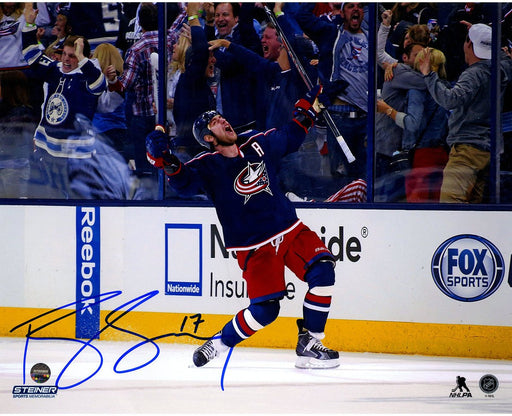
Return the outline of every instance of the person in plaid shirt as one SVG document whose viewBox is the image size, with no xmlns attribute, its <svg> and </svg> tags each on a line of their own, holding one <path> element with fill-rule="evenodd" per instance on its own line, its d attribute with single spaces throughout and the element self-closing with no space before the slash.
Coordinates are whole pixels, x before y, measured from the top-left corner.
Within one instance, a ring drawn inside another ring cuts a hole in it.
<svg viewBox="0 0 512 416">
<path fill-rule="evenodd" d="M 155 124 L 154 97 L 150 59 L 151 53 L 158 52 L 158 11 L 157 6 L 151 3 L 142 3 L 138 15 L 139 23 L 143 33 L 140 39 L 127 50 L 124 64 L 123 73 L 111 83 L 110 89 L 116 91 L 125 91 L 132 95 L 131 108 L 126 111 L 133 114 L 129 123 L 128 135 L 129 145 L 133 147 L 137 175 L 151 174 L 153 172 L 145 156 L 145 144 L 143 138 L 154 129 Z M 168 32 L 167 45 L 167 55 L 172 57 L 172 48 L 179 36 L 179 30 L 187 16 L 185 9 L 176 19 Z"/>
</svg>

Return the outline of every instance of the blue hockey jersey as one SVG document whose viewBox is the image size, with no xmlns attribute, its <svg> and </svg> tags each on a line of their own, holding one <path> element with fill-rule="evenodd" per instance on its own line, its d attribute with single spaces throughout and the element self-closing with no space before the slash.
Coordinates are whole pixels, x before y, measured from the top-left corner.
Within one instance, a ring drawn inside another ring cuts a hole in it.
<svg viewBox="0 0 512 416">
<path fill-rule="evenodd" d="M 240 134 L 238 138 L 240 143 L 238 156 L 233 158 L 226 157 L 218 152 L 204 152 L 185 164 L 173 175 L 169 177 L 169 183 L 180 194 L 189 196 L 204 190 L 214 204 L 219 220 L 222 226 L 226 248 L 230 250 L 249 250 L 263 245 L 288 232 L 300 223 L 294 207 L 280 188 L 277 173 L 280 159 L 287 154 L 297 151 L 305 137 L 305 130 L 293 121 L 279 129 L 273 129 L 263 132 L 249 130 Z"/>
</svg>

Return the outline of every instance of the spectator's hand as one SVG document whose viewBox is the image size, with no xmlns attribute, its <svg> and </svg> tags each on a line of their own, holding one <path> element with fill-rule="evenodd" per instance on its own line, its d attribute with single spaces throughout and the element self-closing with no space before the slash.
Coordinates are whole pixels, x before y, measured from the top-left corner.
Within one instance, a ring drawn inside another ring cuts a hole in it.
<svg viewBox="0 0 512 416">
<path fill-rule="evenodd" d="M 384 66 L 385 71 L 384 74 L 384 81 L 388 81 L 388 82 L 392 80 L 394 76 L 394 72 L 393 71 L 394 69 L 397 65 L 397 63 L 393 63 L 391 64 L 385 63 Z"/>
<path fill-rule="evenodd" d="M 79 38 L 74 42 L 75 48 L 75 54 L 79 62 L 85 58 L 84 53 L 83 55 L 84 47 L 84 40 L 83 38 Z"/>
<path fill-rule="evenodd" d="M 202 3 L 194 2 L 189 2 L 186 7 L 187 12 L 188 16 L 197 15 L 198 15 L 199 11 L 201 7 Z"/>
<path fill-rule="evenodd" d="M 211 51 L 223 47 L 228 49 L 231 43 L 229 40 L 223 39 L 216 39 L 208 42 L 210 46 L 209 49 Z"/>
<path fill-rule="evenodd" d="M 276 2 L 274 5 L 273 11 L 275 15 L 276 14 L 282 12 L 282 11 L 284 4 L 283 2 Z"/>
<path fill-rule="evenodd" d="M 392 14 L 391 10 L 386 10 L 382 13 L 381 18 L 382 16 L 382 23 L 384 26 L 389 27 L 391 24 L 392 16 Z"/>
<path fill-rule="evenodd" d="M 460 23 L 464 25 L 465 27 L 466 25 L 466 29 L 469 30 L 471 28 L 472 24 L 472 23 L 469 22 L 464 20 L 461 20 Z"/>
<path fill-rule="evenodd" d="M 31 3 L 27 2 L 25 6 L 24 13 L 24 15 L 26 23 L 30 24 L 34 24 L 36 18 L 38 14 L 38 10 L 33 8 L 33 3 Z"/>
<path fill-rule="evenodd" d="M 203 5 L 204 17 L 207 25 L 208 24 L 213 24 L 215 16 L 215 12 L 214 3 L 212 2 L 204 2 Z"/>
<path fill-rule="evenodd" d="M 386 113 L 387 111 L 390 107 L 384 100 L 380 99 L 378 100 L 377 101 L 377 112 L 380 113 Z"/>
<path fill-rule="evenodd" d="M 179 37 L 183 36 L 184 37 L 191 40 L 191 29 L 189 25 L 185 23 L 186 24 L 183 24 L 179 32 Z"/>
<path fill-rule="evenodd" d="M 347 81 L 339 79 L 341 80 L 329 81 L 323 85 L 322 90 L 318 98 L 321 104 L 327 107 L 329 107 L 339 94 L 341 94 L 347 87 L 349 85 Z"/>
<path fill-rule="evenodd" d="M 431 71 L 430 59 L 431 57 L 431 48 L 425 48 L 425 53 L 422 60 L 421 58 L 419 61 L 419 68 L 420 72 L 424 75 L 428 75 Z"/>
<path fill-rule="evenodd" d="M 36 36 L 39 43 L 45 33 L 45 28 L 43 27 L 38 27 L 37 29 Z"/>
<path fill-rule="evenodd" d="M 113 82 L 117 76 L 117 73 L 115 67 L 112 65 L 110 65 L 105 68 L 104 73 L 108 81 Z"/>
<path fill-rule="evenodd" d="M 181 163 L 177 157 L 170 152 L 169 147 L 169 137 L 165 132 L 163 126 L 157 125 L 154 131 L 147 136 L 145 141 L 147 153 L 147 158 L 150 163 L 157 168 L 162 168 L 169 174 L 175 173 L 181 167 Z"/>
</svg>

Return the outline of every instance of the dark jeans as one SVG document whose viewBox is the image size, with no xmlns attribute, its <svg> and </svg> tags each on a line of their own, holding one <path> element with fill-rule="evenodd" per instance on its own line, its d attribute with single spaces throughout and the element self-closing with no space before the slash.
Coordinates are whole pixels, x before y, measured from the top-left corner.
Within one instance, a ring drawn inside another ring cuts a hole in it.
<svg viewBox="0 0 512 416">
<path fill-rule="evenodd" d="M 331 110 L 330 113 L 333 120 L 347 144 L 356 159 L 353 163 L 348 163 L 332 131 L 328 129 L 327 137 L 330 165 L 333 176 L 339 175 L 339 168 L 344 169 L 342 175 L 346 176 L 349 182 L 358 179 L 367 179 L 366 165 L 367 161 L 367 147 L 366 143 L 367 133 L 367 117 L 350 118 L 348 113 L 341 113 Z"/>
<path fill-rule="evenodd" d="M 154 130 L 155 124 L 155 116 L 138 116 L 134 115 L 131 117 L 130 126 L 128 132 L 128 142 L 133 146 L 134 152 L 134 157 L 136 168 L 136 175 L 155 174 L 155 168 L 147 161 L 146 154 L 145 140 L 147 135 Z"/>
</svg>

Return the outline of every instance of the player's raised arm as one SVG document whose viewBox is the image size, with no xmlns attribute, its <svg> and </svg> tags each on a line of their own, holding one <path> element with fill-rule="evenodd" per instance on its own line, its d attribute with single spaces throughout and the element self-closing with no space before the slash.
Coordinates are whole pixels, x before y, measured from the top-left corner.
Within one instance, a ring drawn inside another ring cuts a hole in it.
<svg viewBox="0 0 512 416">
<path fill-rule="evenodd" d="M 162 126 L 157 125 L 154 131 L 149 134 L 146 138 L 147 159 L 154 167 L 163 169 L 167 176 L 175 175 L 181 168 L 181 161 L 170 151 L 169 144 L 169 137 Z"/>
<path fill-rule="evenodd" d="M 318 115 L 321 111 L 320 106 L 318 99 L 321 93 L 322 89 L 321 85 L 316 85 L 307 93 L 305 97 L 298 100 L 295 105 L 293 116 L 293 120 L 302 127 L 305 131 L 307 133 L 317 120 Z"/>
</svg>

